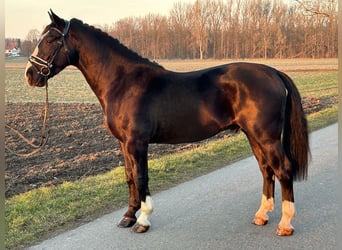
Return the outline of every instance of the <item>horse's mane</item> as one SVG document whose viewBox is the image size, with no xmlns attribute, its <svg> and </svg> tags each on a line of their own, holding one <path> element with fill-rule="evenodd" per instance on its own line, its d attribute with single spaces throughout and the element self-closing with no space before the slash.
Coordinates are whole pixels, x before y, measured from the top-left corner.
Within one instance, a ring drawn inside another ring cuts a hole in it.
<svg viewBox="0 0 342 250">
<path fill-rule="evenodd" d="M 109 35 L 108 33 L 104 32 L 100 29 L 93 26 L 89 25 L 78 19 L 74 18 L 71 21 L 75 22 L 81 25 L 85 28 L 89 30 L 94 33 L 94 35 L 101 38 L 103 42 L 107 44 L 111 47 L 115 48 L 115 51 L 120 54 L 125 56 L 127 58 L 140 62 L 145 63 L 162 68 L 164 68 L 162 66 L 155 62 L 143 57 L 134 51 L 130 49 L 123 44 L 117 39 Z"/>
</svg>

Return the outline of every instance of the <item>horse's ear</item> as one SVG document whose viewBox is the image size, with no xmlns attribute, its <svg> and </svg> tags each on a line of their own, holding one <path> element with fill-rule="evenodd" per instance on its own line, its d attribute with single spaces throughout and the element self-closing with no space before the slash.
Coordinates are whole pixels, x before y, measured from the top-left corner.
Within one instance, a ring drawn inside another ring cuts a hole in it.
<svg viewBox="0 0 342 250">
<path fill-rule="evenodd" d="M 57 25 L 55 26 L 63 26 L 64 24 L 64 20 L 59 17 L 50 9 L 50 11 L 48 13 L 52 22 L 53 23 Z"/>
</svg>

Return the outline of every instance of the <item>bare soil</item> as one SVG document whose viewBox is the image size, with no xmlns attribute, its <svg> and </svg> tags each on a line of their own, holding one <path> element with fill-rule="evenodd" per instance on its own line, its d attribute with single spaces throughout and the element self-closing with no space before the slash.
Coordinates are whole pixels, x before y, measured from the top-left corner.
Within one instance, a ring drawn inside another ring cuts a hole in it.
<svg viewBox="0 0 342 250">
<path fill-rule="evenodd" d="M 85 177 L 103 173 L 123 164 L 123 158 L 118 141 L 110 135 L 108 131 L 104 128 L 101 108 L 99 104 L 87 104 L 83 103 L 77 104 L 55 103 L 49 105 L 49 114 L 47 122 L 47 127 L 49 131 L 48 141 L 43 150 L 31 157 L 18 157 L 6 149 L 5 154 L 5 176 L 6 198 L 40 187 L 55 185 L 68 181 L 73 181 Z M 44 103 L 7 103 L 5 119 L 8 124 L 28 137 L 32 142 L 39 143 L 44 109 Z M 198 147 L 203 141 L 198 143 L 171 145 L 159 145 L 151 144 L 149 148 L 149 160 L 167 154 Z M 303 106 L 307 114 L 316 112 L 337 103 L 337 97 L 323 99 L 303 98 Z M 20 153 L 31 152 L 32 148 L 14 133 L 6 128 L 5 137 L 5 147 Z M 226 137 L 228 132 L 223 132 L 207 140 L 213 140 L 219 137 Z"/>
</svg>

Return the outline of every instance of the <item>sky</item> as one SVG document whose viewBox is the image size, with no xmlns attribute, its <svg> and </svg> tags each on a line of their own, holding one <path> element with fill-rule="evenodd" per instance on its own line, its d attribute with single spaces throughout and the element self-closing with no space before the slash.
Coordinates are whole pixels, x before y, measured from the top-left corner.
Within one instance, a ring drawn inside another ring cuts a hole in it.
<svg viewBox="0 0 342 250">
<path fill-rule="evenodd" d="M 32 0 L 23 0 L 19 1 L 9 0 L 5 0 L 5 38 L 16 38 L 25 39 L 30 30 L 35 29 L 42 31 L 44 27 L 50 23 L 48 12 L 50 8 L 59 16 L 65 19 L 77 18 L 91 25 L 102 25 L 106 24 L 111 25 L 116 21 L 123 18 L 132 16 L 139 17 L 144 16 L 149 13 L 155 14 L 168 15 L 175 2 L 180 2 L 191 3 L 195 0 L 97 0 L 46 0 L 42 1 Z"/>
</svg>

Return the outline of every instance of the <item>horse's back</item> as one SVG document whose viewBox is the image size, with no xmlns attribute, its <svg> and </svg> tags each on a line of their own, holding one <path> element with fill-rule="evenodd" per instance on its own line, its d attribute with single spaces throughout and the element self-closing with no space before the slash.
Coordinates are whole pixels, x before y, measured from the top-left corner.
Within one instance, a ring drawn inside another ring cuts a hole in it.
<svg viewBox="0 0 342 250">
<path fill-rule="evenodd" d="M 276 70 L 265 65 L 245 63 L 234 63 L 186 73 L 177 73 L 165 70 L 159 70 L 151 74 L 154 71 L 146 72 L 149 76 L 141 77 L 148 80 L 140 84 L 139 97 L 125 99 L 125 110 L 120 110 L 120 114 L 126 117 L 125 120 L 130 121 L 130 128 L 147 138 L 149 142 L 162 143 L 181 143 L 198 141 L 212 136 L 230 127 L 239 127 L 246 130 L 250 127 L 255 126 L 256 121 L 263 125 L 272 122 L 272 118 L 280 120 L 276 117 L 284 104 L 285 91 Z"/>
</svg>

